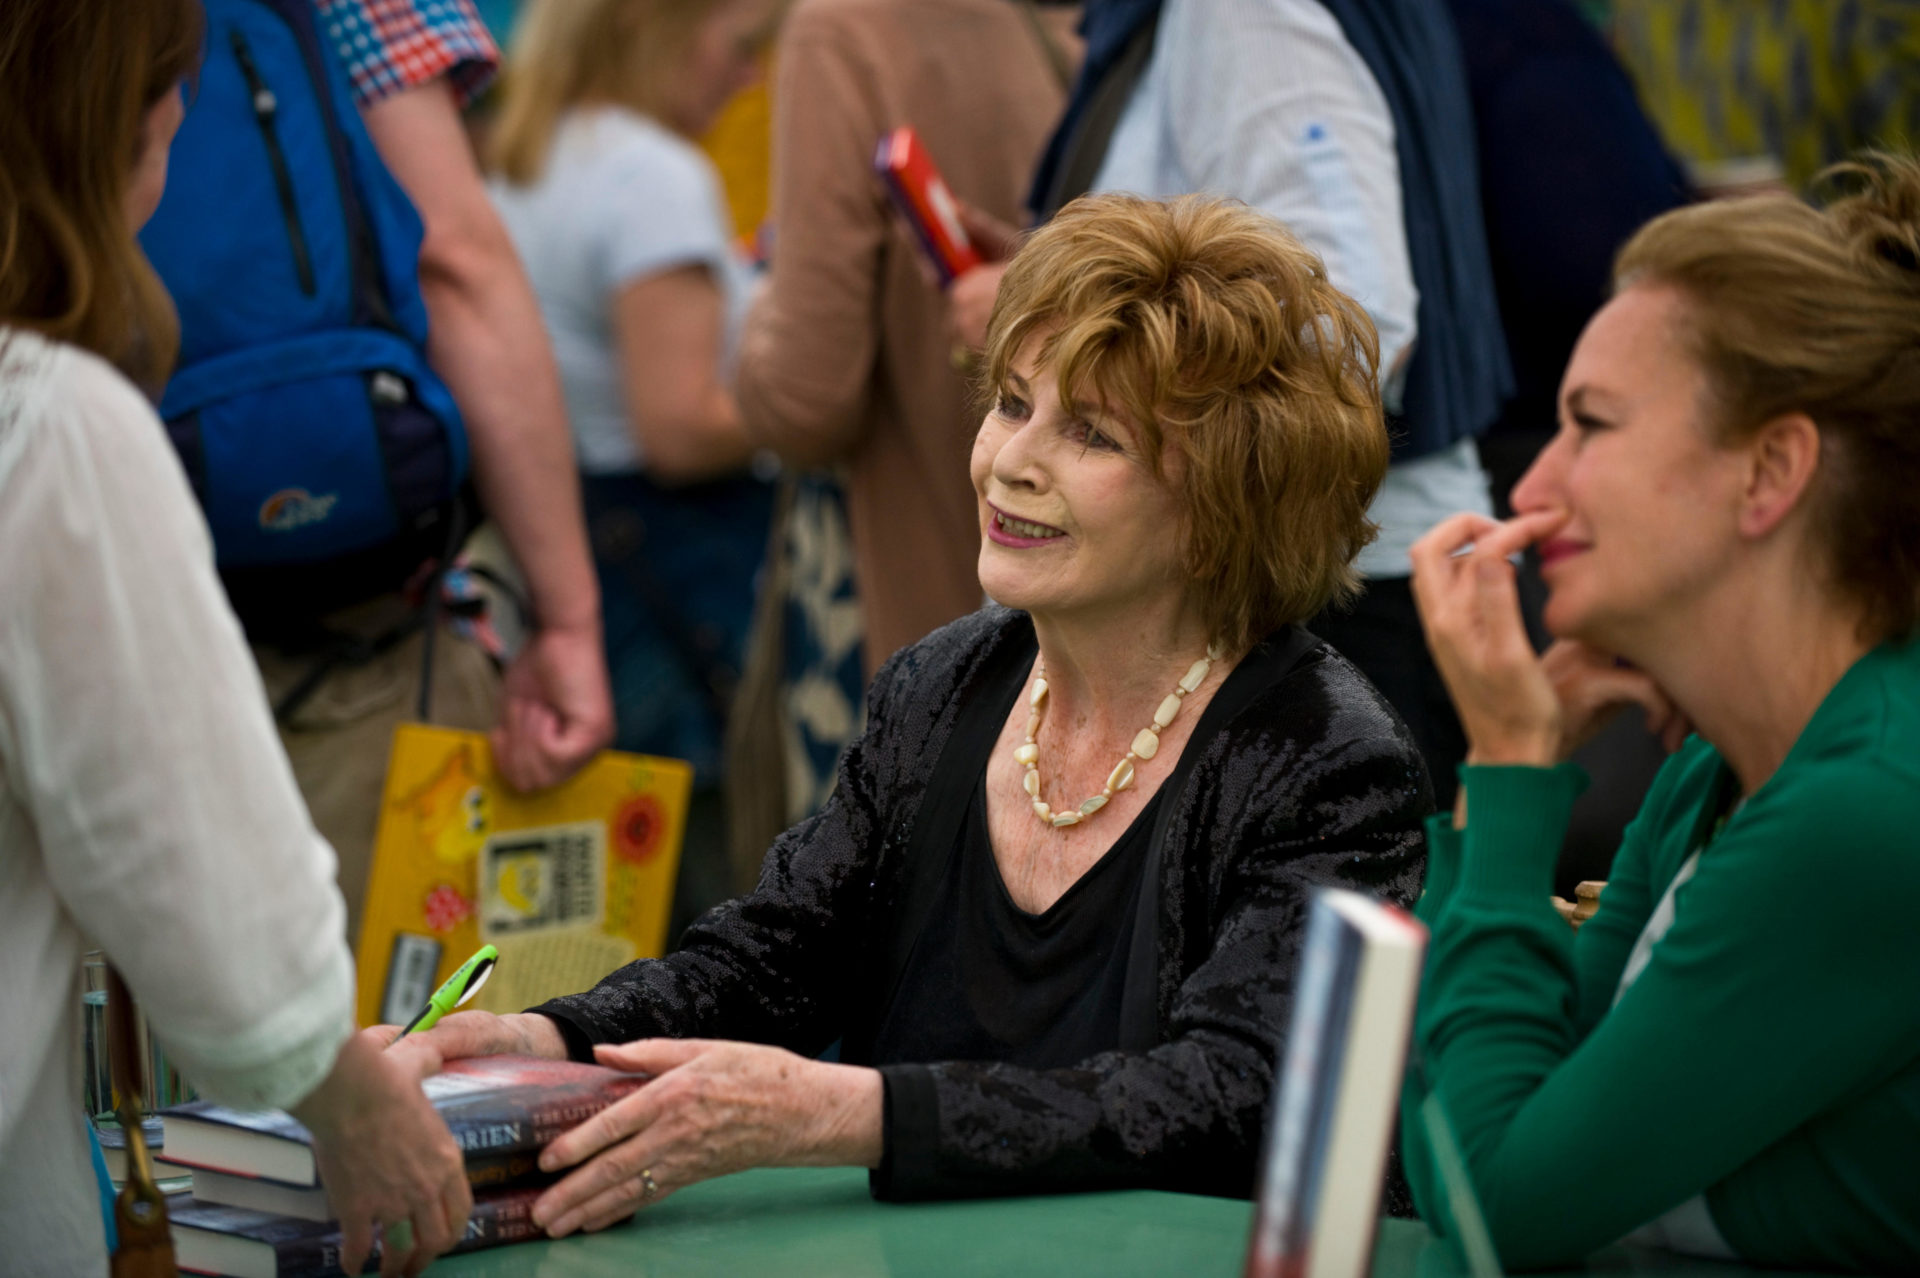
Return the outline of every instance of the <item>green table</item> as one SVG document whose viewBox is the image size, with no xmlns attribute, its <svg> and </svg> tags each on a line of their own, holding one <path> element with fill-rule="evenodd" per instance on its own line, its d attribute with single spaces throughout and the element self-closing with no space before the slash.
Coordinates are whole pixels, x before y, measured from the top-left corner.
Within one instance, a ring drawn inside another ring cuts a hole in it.
<svg viewBox="0 0 1920 1278">
<path fill-rule="evenodd" d="M 429 1271 L 433 1278 L 737 1278 L 765 1274 L 788 1278 L 906 1278 L 911 1275 L 991 1276 L 1100 1274 L 1101 1278 L 1155 1275 L 1238 1278 L 1251 1221 L 1251 1204 L 1241 1201 L 1145 1191 L 913 1204 L 876 1203 L 868 1194 L 866 1172 L 853 1169 L 755 1170 L 689 1187 L 612 1231 L 546 1243 L 519 1244 L 440 1261 Z"/>
<path fill-rule="evenodd" d="M 1239 1278 L 1251 1221 L 1250 1202 L 1143 1191 L 901 1205 L 877 1203 L 868 1196 L 866 1172 L 848 1169 L 754 1171 L 690 1187 L 613 1231 L 547 1243 L 520 1244 L 442 1261 L 429 1271 L 436 1278 L 667 1278 L 908 1278 L 940 1276 L 1018 1278 L 1023 1275 L 1172 1276 L 1179 1278 Z M 1387 1220 L 1377 1244 L 1372 1278 L 1464 1278 L 1453 1252 L 1414 1221 Z M 1615 1247 L 1593 1257 L 1585 1273 L 1654 1273 L 1666 1278 L 1796 1278 L 1785 1273 L 1689 1259 L 1660 1251 Z"/>
</svg>

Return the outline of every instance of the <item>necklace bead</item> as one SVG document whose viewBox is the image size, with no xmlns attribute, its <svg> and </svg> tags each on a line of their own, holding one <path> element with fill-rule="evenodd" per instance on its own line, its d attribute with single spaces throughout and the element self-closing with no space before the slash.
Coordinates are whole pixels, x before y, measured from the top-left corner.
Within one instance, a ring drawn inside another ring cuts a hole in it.
<svg viewBox="0 0 1920 1278">
<path fill-rule="evenodd" d="M 1044 715 L 1049 687 L 1043 665 L 1039 666 L 1029 695 L 1030 710 L 1023 741 L 1014 751 L 1014 760 L 1025 768 L 1021 784 L 1038 820 L 1056 829 L 1068 828 L 1089 818 L 1108 805 L 1112 796 L 1126 789 L 1136 779 L 1136 763 L 1154 759 L 1160 745 L 1160 736 L 1175 720 L 1186 697 L 1202 686 L 1214 662 L 1222 657 L 1218 644 L 1210 644 L 1205 655 L 1191 664 L 1174 690 L 1160 704 L 1149 727 L 1142 729 L 1135 737 L 1128 752 L 1111 771 L 1102 792 L 1088 798 L 1075 808 L 1056 813 L 1040 796 L 1039 749 L 1036 738 Z"/>
</svg>

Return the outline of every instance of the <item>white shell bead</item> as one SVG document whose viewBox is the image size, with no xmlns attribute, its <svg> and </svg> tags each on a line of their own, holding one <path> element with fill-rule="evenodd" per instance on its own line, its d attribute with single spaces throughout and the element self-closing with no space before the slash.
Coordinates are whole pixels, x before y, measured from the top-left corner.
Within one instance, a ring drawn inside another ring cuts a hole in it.
<svg viewBox="0 0 1920 1278">
<path fill-rule="evenodd" d="M 1129 757 L 1123 759 L 1113 770 L 1109 777 L 1107 785 L 1108 790 L 1118 792 L 1128 787 L 1134 779 L 1134 760 Z"/>
<path fill-rule="evenodd" d="M 1024 788 L 1031 798 L 1039 798 L 1040 780 L 1037 769 L 1029 768 L 1024 776 L 1023 783 Z"/>
<path fill-rule="evenodd" d="M 1205 657 L 1194 662 L 1177 686 L 1185 692 L 1191 693 L 1203 682 L 1210 668 L 1211 661 Z"/>
<path fill-rule="evenodd" d="M 1013 754 L 1016 762 L 1022 765 L 1036 764 L 1039 754 L 1037 744 L 1030 741 L 1017 747 Z"/>
<path fill-rule="evenodd" d="M 1207 658 L 1211 661 L 1217 661 L 1223 658 L 1223 652 L 1219 643 L 1216 641 L 1208 646 L 1206 652 Z"/>
<path fill-rule="evenodd" d="M 1079 808 L 1079 812 L 1082 817 L 1089 817 L 1108 803 L 1108 796 L 1103 794 L 1091 797 L 1082 803 Z"/>
<path fill-rule="evenodd" d="M 1159 747 L 1159 738 L 1152 729 L 1142 729 L 1133 740 L 1131 752 L 1141 760 L 1148 760 L 1154 757 Z"/>
<path fill-rule="evenodd" d="M 1028 742 L 1034 740 L 1041 724 L 1041 715 L 1037 712 L 1031 712 L 1026 727 L 1025 738 Z"/>
<path fill-rule="evenodd" d="M 1036 814 L 1043 820 L 1050 820 L 1052 815 L 1049 805 L 1045 802 L 1041 800 L 1035 799 L 1032 806 Z"/>
<path fill-rule="evenodd" d="M 1182 698 L 1176 694 L 1169 694 L 1163 701 L 1156 712 L 1153 722 L 1153 726 L 1156 731 L 1162 730 L 1172 723 L 1179 710 Z"/>
<path fill-rule="evenodd" d="M 1062 828 L 1080 823 L 1083 818 L 1080 812 L 1073 811 L 1053 815 L 1050 819 L 1052 825 L 1056 828 Z"/>
<path fill-rule="evenodd" d="M 1043 703 L 1048 691 L 1048 682 L 1043 678 L 1035 680 L 1030 695 L 1030 706 L 1036 709 Z"/>
</svg>

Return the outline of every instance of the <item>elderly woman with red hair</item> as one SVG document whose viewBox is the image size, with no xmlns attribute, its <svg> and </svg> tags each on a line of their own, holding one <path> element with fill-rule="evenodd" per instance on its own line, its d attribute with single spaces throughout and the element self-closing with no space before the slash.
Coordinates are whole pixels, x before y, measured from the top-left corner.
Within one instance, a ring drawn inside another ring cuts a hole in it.
<svg viewBox="0 0 1920 1278">
<path fill-rule="evenodd" d="M 993 399 L 972 449 L 981 584 L 997 603 L 898 653 L 876 677 L 869 723 L 824 810 L 774 843 L 755 891 L 706 915 L 671 957 L 628 965 L 589 991 L 514 1017 L 456 1016 L 424 1038 L 448 1055 L 513 1050 L 591 1058 L 657 1075 L 651 1086 L 552 1144 L 544 1161 L 571 1171 L 535 1209 L 553 1232 L 599 1227 L 692 1181 L 762 1163 L 870 1166 L 876 1194 L 904 1198 L 1129 1185 L 1246 1194 L 1253 1182 L 1310 886 L 1337 883 L 1408 901 L 1424 862 L 1419 826 L 1432 794 L 1415 746 L 1374 688 L 1298 623 L 1356 585 L 1351 560 L 1372 533 L 1364 512 L 1388 462 L 1369 321 L 1277 223 L 1242 206 L 1197 198 L 1163 204 L 1110 195 L 1077 202 L 1032 238 L 1011 265 L 990 331 L 985 378 Z M 811 1059 L 838 1040 L 838 1062 Z"/>
</svg>

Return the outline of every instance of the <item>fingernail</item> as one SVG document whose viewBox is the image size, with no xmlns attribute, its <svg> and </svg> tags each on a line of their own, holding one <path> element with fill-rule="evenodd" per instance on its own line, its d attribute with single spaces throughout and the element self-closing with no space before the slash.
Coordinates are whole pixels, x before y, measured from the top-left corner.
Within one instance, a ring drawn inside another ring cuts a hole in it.
<svg viewBox="0 0 1920 1278">
<path fill-rule="evenodd" d="M 559 1166 L 559 1158 L 550 1152 L 543 1152 L 540 1156 L 538 1162 L 539 1167 L 542 1171 L 551 1172 Z"/>
</svg>

